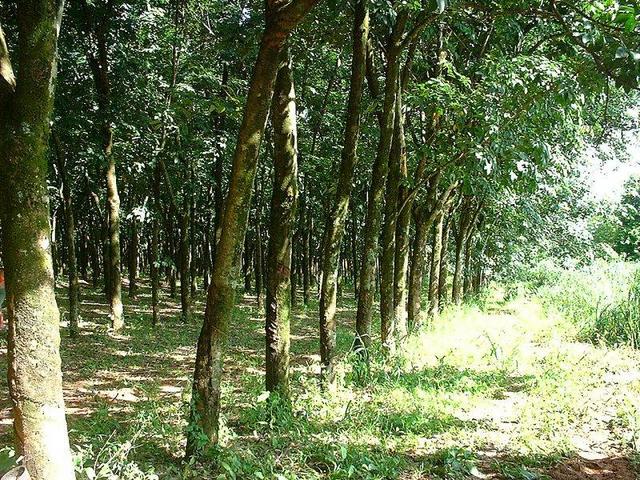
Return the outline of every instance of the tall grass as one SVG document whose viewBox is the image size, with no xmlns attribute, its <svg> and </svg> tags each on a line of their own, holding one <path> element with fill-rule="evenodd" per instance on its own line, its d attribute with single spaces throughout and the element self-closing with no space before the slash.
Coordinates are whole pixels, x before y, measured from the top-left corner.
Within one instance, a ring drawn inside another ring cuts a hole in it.
<svg viewBox="0 0 640 480">
<path fill-rule="evenodd" d="M 520 292 L 524 291 L 534 295 L 541 299 L 546 308 L 554 310 L 574 323 L 578 328 L 580 340 L 611 346 L 627 345 L 636 348 L 640 348 L 640 270 L 637 264 L 626 262 L 607 263 L 602 260 L 586 267 L 573 269 L 564 269 L 548 263 L 544 263 L 520 275 L 517 280 L 511 284 L 510 290 Z"/>
</svg>

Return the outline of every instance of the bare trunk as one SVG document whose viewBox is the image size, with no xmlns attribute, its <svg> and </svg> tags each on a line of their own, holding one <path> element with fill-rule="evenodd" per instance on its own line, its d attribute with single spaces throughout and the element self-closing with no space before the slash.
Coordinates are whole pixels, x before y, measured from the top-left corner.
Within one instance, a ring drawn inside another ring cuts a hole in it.
<svg viewBox="0 0 640 480">
<path fill-rule="evenodd" d="M 290 323 L 292 303 L 291 291 L 292 247 L 298 193 L 297 178 L 298 172 L 297 155 L 296 103 L 291 58 L 288 47 L 282 52 L 283 62 L 278 72 L 271 110 L 272 114 L 271 119 L 274 131 L 274 183 L 271 207 L 267 269 L 266 344 L 266 389 L 288 398 L 289 388 L 289 367 Z"/>
<path fill-rule="evenodd" d="M 322 282 L 320 290 L 320 345 L 322 368 L 330 381 L 332 376 L 334 352 L 336 344 L 336 322 L 335 318 L 337 299 L 338 267 L 341 246 L 350 201 L 360 128 L 360 112 L 365 74 L 366 48 L 369 31 L 369 21 L 368 0 L 358 0 L 355 6 L 355 13 L 353 35 L 353 55 L 350 90 L 348 103 L 344 145 L 342 153 L 339 179 L 332 211 L 325 226 L 322 257 Z"/>
<path fill-rule="evenodd" d="M 201 447 L 203 437 L 215 445 L 218 441 L 223 356 L 235 303 L 234 283 L 240 272 L 240 259 L 247 223 L 259 152 L 280 63 L 280 55 L 290 32 L 318 0 L 297 0 L 274 12 L 267 6 L 267 23 L 251 81 L 233 160 L 229 191 L 226 198 L 221 237 L 217 248 L 212 281 L 208 294 L 203 326 L 198 340 L 187 443 L 187 454 L 192 455 Z"/>
<path fill-rule="evenodd" d="M 63 397 L 60 354 L 59 313 L 55 297 L 47 184 L 48 146 L 56 69 L 57 41 L 63 6 L 60 0 L 18 1 L 17 10 L 18 40 L 16 50 L 20 69 L 15 80 L 3 31 L 0 26 L 0 181 L 3 260 L 5 264 L 8 314 L 8 377 L 9 393 L 12 403 L 17 450 L 32 480 L 70 480 L 75 478 L 67 430 Z"/>
<path fill-rule="evenodd" d="M 376 158 L 373 168 L 363 239 L 363 263 L 360 270 L 359 293 L 356 320 L 356 349 L 367 348 L 370 343 L 372 314 L 376 280 L 376 263 L 378 259 L 378 241 L 389 158 L 394 128 L 396 98 L 399 84 L 401 41 L 407 21 L 407 14 L 403 12 L 397 17 L 387 53 L 387 66 L 384 105 L 382 117 L 380 137 Z"/>
</svg>

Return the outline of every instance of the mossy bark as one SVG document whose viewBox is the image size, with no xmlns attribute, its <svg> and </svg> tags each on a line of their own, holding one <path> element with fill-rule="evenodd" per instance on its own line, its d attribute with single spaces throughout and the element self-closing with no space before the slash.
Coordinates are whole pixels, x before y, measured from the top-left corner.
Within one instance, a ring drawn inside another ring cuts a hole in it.
<svg viewBox="0 0 640 480">
<path fill-rule="evenodd" d="M 129 298 L 137 298 L 138 288 L 137 280 L 138 274 L 139 246 L 139 233 L 138 222 L 136 218 L 131 218 L 131 236 L 129 248 Z"/>
<path fill-rule="evenodd" d="M 384 219 L 382 230 L 380 267 L 380 306 L 381 328 L 381 341 L 384 348 L 389 351 L 395 351 L 396 323 L 395 319 L 394 292 L 396 233 L 399 187 L 401 171 L 402 148 L 401 135 L 402 110 L 399 98 L 401 92 L 397 92 L 395 105 L 394 136 L 389 161 L 386 189 L 384 197 L 385 204 Z"/>
<path fill-rule="evenodd" d="M 198 340 L 187 442 L 187 455 L 192 455 L 208 443 L 218 443 L 223 357 L 235 303 L 235 285 L 240 274 L 242 249 L 247 223 L 260 146 L 264 132 L 279 66 L 281 53 L 291 32 L 318 0 L 297 0 L 284 6 L 279 2 L 267 1 L 266 25 L 250 84 L 233 160 L 229 187 L 224 210 L 221 235 L 216 254 L 212 280 L 208 293 L 203 326 Z"/>
<path fill-rule="evenodd" d="M 429 303 L 428 307 L 427 318 L 433 320 L 437 319 L 439 313 L 440 307 L 439 303 L 440 299 L 439 291 L 440 287 L 440 278 L 442 254 L 442 243 L 445 218 L 445 212 L 441 211 L 438 215 L 434 235 L 431 256 L 431 262 L 429 286 Z"/>
<path fill-rule="evenodd" d="M 283 62 L 278 72 L 271 109 L 271 120 L 274 132 L 274 184 L 271 205 L 267 267 L 266 312 L 266 389 L 288 398 L 289 386 L 289 368 L 290 322 L 292 302 L 291 283 L 293 233 L 296 216 L 298 193 L 297 177 L 298 173 L 297 153 L 296 101 L 291 58 L 288 47 L 283 52 Z"/>
<path fill-rule="evenodd" d="M 113 133 L 111 95 L 107 38 L 107 19 L 97 14 L 87 3 L 85 7 L 85 31 L 94 43 L 93 48 L 89 48 L 87 54 L 88 60 L 93 76 L 97 96 L 98 112 L 101 123 L 101 136 L 103 156 L 106 164 L 105 176 L 106 184 L 106 227 L 107 233 L 105 255 L 105 279 L 107 298 L 110 308 L 110 317 L 113 330 L 118 331 L 124 327 L 122 296 L 120 234 L 120 200 L 117 181 L 116 160 L 113 154 Z"/>
<path fill-rule="evenodd" d="M 68 284 L 69 310 L 69 333 L 73 338 L 77 335 L 79 328 L 79 303 L 80 285 L 79 281 L 76 251 L 76 231 L 70 180 L 67 169 L 67 164 L 64 150 L 55 132 L 52 136 L 55 147 L 55 157 L 59 172 L 62 189 L 63 208 L 65 220 L 65 238 L 67 245 L 67 262 Z"/>
<path fill-rule="evenodd" d="M 57 41 L 63 5 L 61 0 L 26 0 L 18 2 L 17 13 L 18 35 L 17 58 L 20 68 L 18 78 L 14 79 L 3 33 L 0 27 L 0 180 L 3 257 L 6 275 L 8 319 L 8 383 L 13 410 L 15 435 L 18 453 L 24 457 L 23 463 L 33 480 L 69 480 L 75 478 L 68 438 L 62 388 L 61 362 L 59 352 L 59 313 L 55 299 L 49 216 L 49 199 L 47 187 L 48 153 L 56 67 Z"/>
<path fill-rule="evenodd" d="M 364 230 L 363 247 L 363 261 L 360 271 L 360 278 L 358 287 L 358 302 L 356 320 L 356 334 L 355 349 L 368 348 L 371 338 L 371 327 L 375 289 L 375 277 L 379 246 L 378 244 L 385 191 L 385 184 L 388 171 L 388 165 L 394 128 L 396 98 L 399 85 L 401 43 L 408 17 L 407 12 L 401 12 L 396 20 L 387 50 L 387 64 L 384 102 L 379 143 L 373 168 Z"/>
<path fill-rule="evenodd" d="M 463 296 L 464 268 L 464 260 L 463 256 L 464 248 L 467 243 L 468 236 L 473 217 L 472 206 L 473 208 L 473 201 L 471 197 L 465 197 L 460 212 L 458 226 L 455 237 L 455 267 L 452 288 L 452 301 L 457 305 L 461 305 Z"/>
<path fill-rule="evenodd" d="M 348 213 L 353 181 L 354 170 L 357 160 L 357 151 L 360 128 L 360 114 L 365 75 L 367 46 L 369 31 L 369 21 L 368 0 L 358 0 L 355 7 L 353 38 L 353 54 L 350 89 L 345 130 L 345 140 L 342 152 L 340 171 L 333 208 L 325 226 L 322 257 L 322 280 L 320 292 L 320 344 L 322 368 L 327 372 L 331 372 L 336 341 L 336 312 L 338 277 L 340 251 Z M 307 243 L 305 248 L 308 248 L 309 239 L 307 235 Z"/>
</svg>

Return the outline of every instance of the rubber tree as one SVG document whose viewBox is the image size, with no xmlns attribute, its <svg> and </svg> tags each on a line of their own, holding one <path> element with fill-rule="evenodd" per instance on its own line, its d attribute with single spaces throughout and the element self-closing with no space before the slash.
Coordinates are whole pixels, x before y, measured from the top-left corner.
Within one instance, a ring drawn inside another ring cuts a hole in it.
<svg viewBox="0 0 640 480">
<path fill-rule="evenodd" d="M 62 387 L 61 361 L 59 353 L 59 312 L 55 298 L 47 184 L 49 140 L 56 70 L 57 44 L 64 2 L 60 0 L 22 0 L 17 7 L 18 42 L 15 52 L 19 67 L 17 79 L 14 75 L 4 34 L 0 26 L 0 180 L 3 257 L 6 275 L 8 318 L 8 382 L 13 414 L 17 449 L 31 478 L 35 480 L 66 480 L 75 478 L 68 437 Z"/>
<path fill-rule="evenodd" d="M 412 253 L 412 257 L 409 280 L 408 319 L 409 326 L 413 329 L 419 328 L 423 321 L 423 317 L 421 309 L 422 301 L 422 286 L 425 273 L 427 248 L 430 233 L 433 225 L 449 200 L 458 184 L 454 182 L 438 196 L 438 189 L 442 176 L 442 170 L 437 170 L 430 178 L 427 199 L 415 208 L 415 230 Z"/>
<path fill-rule="evenodd" d="M 378 239 L 381 223 L 386 181 L 394 127 L 396 98 L 399 85 L 400 63 L 403 44 L 403 36 L 407 25 L 408 15 L 407 11 L 401 11 L 397 17 L 387 47 L 387 58 L 386 79 L 383 108 L 381 119 L 381 131 L 371 178 L 365 222 L 363 242 L 363 260 L 360 272 L 356 321 L 356 331 L 355 348 L 361 350 L 369 347 L 371 339 L 371 326 L 375 288 L 375 274 L 378 255 Z"/>
<path fill-rule="evenodd" d="M 56 134 L 52 133 L 52 138 L 55 152 L 54 156 L 60 180 L 63 206 L 63 210 L 65 221 L 65 239 L 67 246 L 68 295 L 69 299 L 69 330 L 70 336 L 75 337 L 78 333 L 79 327 L 78 323 L 79 319 L 80 286 L 78 272 L 76 253 L 76 237 L 75 218 L 73 208 L 73 202 L 71 190 L 71 182 L 68 170 L 68 163 L 60 140 Z"/>
<path fill-rule="evenodd" d="M 336 311 L 338 274 L 341 246 L 348 214 L 353 182 L 354 170 L 357 160 L 357 149 L 360 130 L 361 106 L 366 68 L 367 45 L 369 32 L 369 19 L 368 0 L 357 0 L 355 7 L 353 35 L 353 56 L 351 70 L 351 79 L 346 118 L 345 133 L 338 181 L 333 206 L 325 227 L 322 256 L 322 281 L 320 291 L 320 347 L 322 368 L 328 372 L 331 368 L 336 342 Z"/>
<path fill-rule="evenodd" d="M 274 90 L 276 77 L 281 63 L 281 54 L 292 31 L 320 0 L 266 0 L 266 25 L 262 36 L 257 60 L 254 67 L 232 163 L 230 180 L 221 227 L 221 235 L 216 251 L 211 283 L 208 291 L 203 325 L 198 339 L 187 441 L 187 456 L 192 455 L 207 444 L 217 444 L 218 438 L 224 351 L 235 304 L 235 284 L 241 270 L 241 256 L 259 153 Z"/>
<path fill-rule="evenodd" d="M 105 216 L 107 236 L 105 252 L 105 272 L 107 291 L 107 298 L 110 308 L 111 327 L 117 331 L 124 327 L 122 295 L 120 232 L 120 200 L 115 157 L 113 153 L 114 137 L 109 54 L 109 46 L 107 41 L 112 4 L 110 1 L 105 5 L 95 5 L 85 0 L 81 1 L 83 17 L 82 30 L 87 38 L 87 57 L 95 85 L 101 134 L 101 146 L 106 167 L 105 171 L 106 189 L 106 207 Z"/>
<path fill-rule="evenodd" d="M 283 60 L 277 76 L 271 110 L 274 142 L 274 181 L 269 228 L 269 239 L 267 263 L 266 304 L 266 389 L 271 392 L 277 392 L 284 397 L 288 397 L 289 371 L 290 324 L 292 300 L 291 292 L 292 246 L 298 196 L 297 134 L 296 119 L 296 100 L 290 51 L 288 47 L 282 53 Z"/>
</svg>

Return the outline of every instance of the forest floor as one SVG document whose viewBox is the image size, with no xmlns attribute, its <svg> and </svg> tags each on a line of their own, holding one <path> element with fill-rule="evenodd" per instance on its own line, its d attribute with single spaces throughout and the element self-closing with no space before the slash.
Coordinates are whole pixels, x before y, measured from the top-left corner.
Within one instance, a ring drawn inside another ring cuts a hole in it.
<svg viewBox="0 0 640 480">
<path fill-rule="evenodd" d="M 193 320 L 186 325 L 180 321 L 178 300 L 163 296 L 161 324 L 155 329 L 150 327 L 149 288 L 143 287 L 137 300 L 126 300 L 127 328 L 117 335 L 107 329 L 107 307 L 99 291 L 83 290 L 81 336 L 71 340 L 62 328 L 62 351 L 65 395 L 71 440 L 78 464 L 79 478 L 98 479 L 375 479 L 464 479 L 469 478 L 586 480 L 633 479 L 640 432 L 640 353 L 626 348 L 610 349 L 577 342 L 575 327 L 532 300 L 505 301 L 498 292 L 481 304 L 448 309 L 434 325 L 413 336 L 393 360 L 385 362 L 375 351 L 367 368 L 347 353 L 352 339 L 354 307 L 352 298 L 341 302 L 338 339 L 342 357 L 336 389 L 323 393 L 318 386 L 317 303 L 298 307 L 292 327 L 293 411 L 263 394 L 263 321 L 250 296 L 245 297 L 233 321 L 224 385 L 222 447 L 195 463 L 182 463 L 187 398 L 204 298 L 196 298 Z M 2 374 L 0 391 L 0 473 L 8 461 L 12 434 L 6 379 Z M 6 332 L 0 333 L 0 369 L 6 371 Z M 65 319 L 64 290 L 60 290 L 60 305 Z"/>
</svg>

